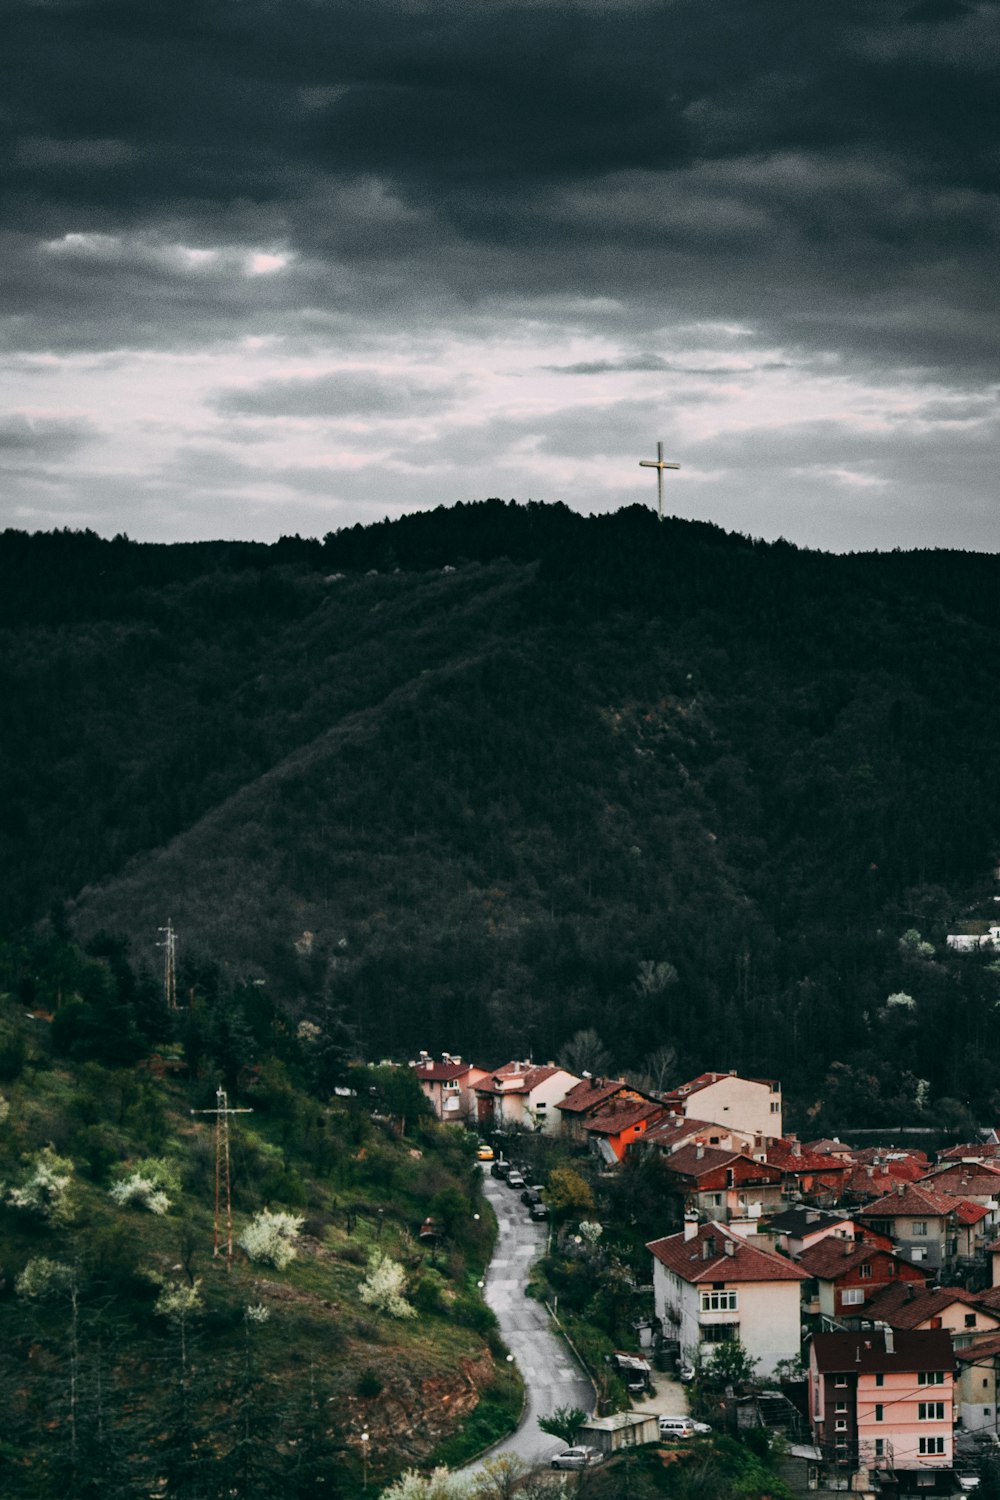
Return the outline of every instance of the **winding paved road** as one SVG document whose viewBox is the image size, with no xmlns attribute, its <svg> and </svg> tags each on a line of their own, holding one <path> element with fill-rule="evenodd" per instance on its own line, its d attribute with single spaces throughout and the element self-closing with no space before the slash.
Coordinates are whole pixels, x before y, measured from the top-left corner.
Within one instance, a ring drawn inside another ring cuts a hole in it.
<svg viewBox="0 0 1000 1500">
<path fill-rule="evenodd" d="M 519 1428 L 484 1457 L 513 1453 L 532 1465 L 544 1461 L 564 1445 L 538 1428 L 538 1419 L 560 1406 L 577 1406 L 591 1412 L 594 1407 L 594 1389 L 563 1341 L 551 1330 L 549 1317 L 543 1305 L 524 1294 L 530 1266 L 545 1250 L 548 1224 L 532 1222 L 518 1192 L 509 1188 L 503 1180 L 493 1178 L 485 1167 L 484 1191 L 497 1216 L 499 1238 L 486 1276 L 485 1299 L 498 1318 L 501 1334 L 512 1352 L 524 1378 L 527 1402 Z"/>
</svg>

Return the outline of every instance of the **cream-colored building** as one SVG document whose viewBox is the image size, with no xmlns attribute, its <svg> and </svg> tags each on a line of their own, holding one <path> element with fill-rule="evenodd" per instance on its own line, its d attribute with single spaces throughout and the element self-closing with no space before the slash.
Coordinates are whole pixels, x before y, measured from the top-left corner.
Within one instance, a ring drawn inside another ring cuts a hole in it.
<svg viewBox="0 0 1000 1500">
<path fill-rule="evenodd" d="M 766 1146 L 770 1141 L 782 1138 L 782 1099 L 780 1085 L 777 1081 L 742 1078 L 736 1073 L 707 1072 L 671 1091 L 663 1098 L 669 1110 L 697 1116 L 700 1120 L 713 1121 L 751 1136 L 755 1145 Z"/>
<path fill-rule="evenodd" d="M 779 1363 L 800 1357 L 800 1287 L 807 1274 L 786 1259 L 752 1245 L 716 1220 L 700 1226 L 689 1217 L 683 1232 L 647 1244 L 653 1258 L 654 1306 L 666 1336 L 678 1338 L 683 1356 L 697 1363 L 710 1359 L 716 1345 L 737 1340 L 756 1364 L 756 1376 L 771 1380 Z"/>
<path fill-rule="evenodd" d="M 511 1127 L 554 1133 L 561 1128 L 561 1117 L 556 1106 L 581 1079 L 552 1064 L 539 1066 L 527 1061 L 513 1061 L 482 1077 L 475 1086 L 479 1124 L 483 1127 L 501 1130 Z"/>
</svg>

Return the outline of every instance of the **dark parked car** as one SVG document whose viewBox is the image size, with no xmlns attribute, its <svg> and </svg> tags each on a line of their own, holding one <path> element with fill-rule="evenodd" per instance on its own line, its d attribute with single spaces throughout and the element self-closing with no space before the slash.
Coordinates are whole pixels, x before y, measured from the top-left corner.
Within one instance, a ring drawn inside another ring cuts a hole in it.
<svg viewBox="0 0 1000 1500">
<path fill-rule="evenodd" d="M 501 1159 L 493 1161 L 490 1168 L 491 1174 L 494 1178 L 505 1179 L 512 1168 L 512 1164 L 508 1161 Z"/>
<path fill-rule="evenodd" d="M 535 1203 L 542 1201 L 542 1191 L 540 1187 L 536 1186 L 526 1186 L 524 1190 L 521 1194 L 521 1200 L 526 1206 L 530 1206 Z"/>
<path fill-rule="evenodd" d="M 549 1211 L 547 1207 L 542 1201 L 531 1204 L 529 1211 L 529 1217 L 535 1221 L 543 1221 L 548 1219 L 549 1215 Z"/>
<path fill-rule="evenodd" d="M 522 1189 L 525 1185 L 524 1178 L 520 1172 L 512 1168 L 507 1174 L 506 1179 L 508 1187 L 514 1189 Z"/>
</svg>

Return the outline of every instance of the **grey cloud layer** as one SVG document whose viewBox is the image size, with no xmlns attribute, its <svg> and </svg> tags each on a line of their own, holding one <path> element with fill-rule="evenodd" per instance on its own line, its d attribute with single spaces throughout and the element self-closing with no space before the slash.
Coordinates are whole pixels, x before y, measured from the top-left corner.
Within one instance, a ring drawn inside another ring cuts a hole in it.
<svg viewBox="0 0 1000 1500">
<path fill-rule="evenodd" d="M 998 241 L 1000 16 L 995 2 L 844 0 L 834 6 L 803 5 L 800 0 L 677 0 L 673 5 L 532 3 L 490 5 L 246 0 L 56 0 L 46 4 L 9 4 L 0 80 L 7 105 L 1 127 L 8 189 L 6 304 L 24 344 L 90 345 L 111 320 L 121 341 L 167 342 L 224 333 L 236 318 L 288 328 L 308 309 L 352 309 L 378 319 L 431 302 L 576 293 L 621 298 L 639 324 L 655 309 L 681 316 L 754 317 L 794 345 L 847 348 L 866 357 L 980 372 L 989 367 L 998 333 L 992 275 Z M 150 244 L 286 246 L 296 257 L 280 277 L 198 274 L 149 252 Z M 69 233 L 120 237 L 120 255 L 38 248 Z"/>
</svg>

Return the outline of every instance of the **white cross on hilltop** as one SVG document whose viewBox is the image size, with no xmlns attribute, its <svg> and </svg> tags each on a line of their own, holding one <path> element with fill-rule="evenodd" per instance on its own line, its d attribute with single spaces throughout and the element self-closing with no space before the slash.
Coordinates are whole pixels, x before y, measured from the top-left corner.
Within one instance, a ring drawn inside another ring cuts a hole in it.
<svg viewBox="0 0 1000 1500">
<path fill-rule="evenodd" d="M 639 460 L 640 466 L 657 468 L 658 492 L 658 514 L 661 522 L 663 518 L 663 470 L 679 470 L 680 465 L 676 463 L 663 461 L 663 442 L 657 442 L 657 460 Z"/>
</svg>

